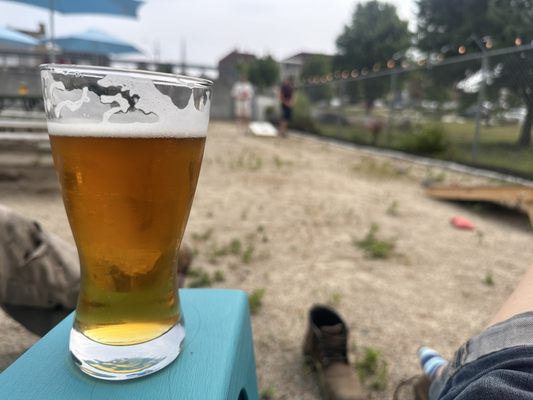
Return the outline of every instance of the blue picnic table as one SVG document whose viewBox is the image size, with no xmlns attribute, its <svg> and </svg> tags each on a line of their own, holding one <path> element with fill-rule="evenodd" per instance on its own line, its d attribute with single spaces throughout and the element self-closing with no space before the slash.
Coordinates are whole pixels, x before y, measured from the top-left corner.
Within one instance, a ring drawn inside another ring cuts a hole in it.
<svg viewBox="0 0 533 400">
<path fill-rule="evenodd" d="M 181 305 L 185 321 L 186 335 L 182 351 L 177 360 L 159 372 L 139 379 L 115 382 L 97 380 L 81 372 L 72 360 L 68 350 L 69 335 L 73 320 L 72 314 L 64 320 L 26 352 L 0 375 L 0 399 L 5 400 L 150 400 L 257 400 L 258 395 L 253 344 L 247 297 L 243 291 L 216 289 L 181 289 L 180 294 Z"/>
</svg>

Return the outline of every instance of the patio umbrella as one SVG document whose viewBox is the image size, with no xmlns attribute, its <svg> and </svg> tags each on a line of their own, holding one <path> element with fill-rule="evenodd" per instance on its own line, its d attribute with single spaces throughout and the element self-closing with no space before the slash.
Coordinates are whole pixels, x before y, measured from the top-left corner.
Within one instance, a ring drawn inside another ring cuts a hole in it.
<svg viewBox="0 0 533 400">
<path fill-rule="evenodd" d="M 0 45 L 5 45 L 21 47 L 37 46 L 39 43 L 39 41 L 30 36 L 4 27 L 0 27 Z"/>
<path fill-rule="evenodd" d="M 138 49 L 132 45 L 126 42 L 100 31 L 94 30 L 89 30 L 85 32 L 55 38 L 55 43 L 62 49 L 67 51 L 98 54 L 112 54 L 135 53 L 141 53 Z"/>
<path fill-rule="evenodd" d="M 3 0 L 30 5 L 47 9 L 50 11 L 50 41 L 53 48 L 54 42 L 54 11 L 66 14 L 78 14 L 82 13 L 115 15 L 120 16 L 137 18 L 138 8 L 144 3 L 140 0 L 53 0 Z M 52 50 L 52 58 L 54 58 L 54 54 Z"/>
</svg>

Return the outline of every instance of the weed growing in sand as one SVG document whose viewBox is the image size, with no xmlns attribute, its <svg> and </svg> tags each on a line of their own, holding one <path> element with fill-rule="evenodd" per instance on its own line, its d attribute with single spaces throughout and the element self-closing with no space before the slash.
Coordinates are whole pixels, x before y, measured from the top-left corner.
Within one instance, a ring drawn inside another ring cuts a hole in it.
<svg viewBox="0 0 533 400">
<path fill-rule="evenodd" d="M 355 364 L 356 370 L 360 379 L 369 389 L 377 391 L 382 391 L 386 389 L 387 383 L 387 364 L 381 352 L 374 348 L 366 347 L 363 355 Z"/>
<path fill-rule="evenodd" d="M 266 290 L 264 288 L 260 288 L 252 291 L 248 296 L 250 311 L 252 315 L 256 315 L 260 310 L 262 306 L 262 300 Z"/>
<path fill-rule="evenodd" d="M 239 155 L 238 159 L 234 162 L 231 162 L 230 166 L 234 169 L 242 169 L 250 171 L 256 171 L 262 169 L 263 161 L 261 157 L 255 154 L 246 152 Z"/>
<path fill-rule="evenodd" d="M 390 179 L 397 178 L 402 175 L 389 161 L 383 162 L 379 162 L 371 158 L 366 158 L 361 160 L 361 162 L 357 164 L 352 166 L 352 171 L 373 179 Z"/>
<path fill-rule="evenodd" d="M 476 230 L 476 234 L 478 239 L 478 244 L 481 245 L 483 244 L 484 238 L 484 232 L 480 231 L 481 230 Z"/>
<path fill-rule="evenodd" d="M 189 281 L 188 287 L 193 288 L 208 287 L 212 285 L 212 280 L 209 273 L 200 268 L 193 269 L 189 269 L 187 273 L 187 277 L 191 278 L 190 283 Z"/>
<path fill-rule="evenodd" d="M 240 240 L 236 238 L 235 238 L 230 242 L 228 250 L 230 254 L 237 255 L 238 255 L 241 253 L 242 249 L 242 245 Z"/>
<path fill-rule="evenodd" d="M 488 286 L 491 287 L 495 285 L 494 279 L 492 274 L 490 271 L 486 273 L 484 279 L 483 278 L 483 283 Z"/>
<path fill-rule="evenodd" d="M 385 259 L 389 258 L 392 254 L 395 248 L 395 244 L 393 240 L 381 239 L 377 238 L 377 233 L 379 229 L 378 225 L 374 223 L 371 226 L 369 231 L 364 239 L 357 241 L 355 239 L 353 243 L 365 252 L 366 257 L 376 259 Z"/>
<path fill-rule="evenodd" d="M 426 171 L 426 175 L 423 181 L 425 185 L 430 185 L 439 183 L 443 183 L 446 179 L 446 175 L 443 171 L 435 172 L 433 169 L 429 168 Z"/>
<path fill-rule="evenodd" d="M 216 282 L 221 282 L 225 281 L 225 275 L 223 271 L 221 270 L 216 270 L 213 275 L 213 280 Z"/>
<path fill-rule="evenodd" d="M 242 261 L 246 264 L 249 264 L 251 261 L 253 254 L 255 250 L 255 247 L 253 243 L 249 242 L 246 247 L 242 254 L 242 258 L 241 256 Z"/>
<path fill-rule="evenodd" d="M 196 268 L 188 271 L 187 276 L 190 280 L 188 287 L 192 288 L 209 287 L 211 286 L 213 282 L 224 282 L 225 278 L 224 272 L 221 270 L 217 270 L 211 275 L 206 271 L 201 268 Z"/>
<path fill-rule="evenodd" d="M 212 235 L 213 231 L 212 228 L 208 228 L 207 230 L 202 233 L 192 233 L 192 235 L 191 236 L 194 241 L 206 241 L 210 239 Z"/>
<path fill-rule="evenodd" d="M 333 292 L 327 302 L 328 305 L 334 308 L 337 308 L 340 304 L 342 298 L 342 294 L 338 292 Z"/>
<path fill-rule="evenodd" d="M 282 168 L 285 166 L 290 166 L 292 165 L 292 161 L 285 160 L 281 159 L 278 155 L 275 155 L 273 159 L 274 163 L 274 165 L 278 168 Z"/>
<path fill-rule="evenodd" d="M 395 199 L 388 207 L 386 211 L 387 215 L 397 217 L 395 216 L 399 216 L 399 212 L 398 209 L 399 205 L 397 201 Z"/>
<path fill-rule="evenodd" d="M 274 388 L 272 386 L 268 386 L 268 387 L 262 389 L 260 393 L 260 400 L 274 400 L 275 392 Z"/>
</svg>

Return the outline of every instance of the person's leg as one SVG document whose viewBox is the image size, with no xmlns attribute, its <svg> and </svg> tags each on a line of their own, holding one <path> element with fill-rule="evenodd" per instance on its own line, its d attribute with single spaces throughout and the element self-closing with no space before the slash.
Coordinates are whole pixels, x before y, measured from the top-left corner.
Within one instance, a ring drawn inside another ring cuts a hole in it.
<svg viewBox="0 0 533 400">
<path fill-rule="evenodd" d="M 492 318 L 487 327 L 481 334 L 469 340 L 469 345 L 462 348 L 470 355 L 461 354 L 462 364 L 473 361 L 485 354 L 510 347 L 514 344 L 524 345 L 528 340 L 524 341 L 520 332 L 524 330 L 520 323 L 514 318 L 513 327 L 509 330 L 510 323 L 509 319 L 523 313 L 533 311 L 533 269 L 533 264 L 519 282 L 511 294 Z M 428 395 L 429 400 L 438 398 L 450 374 L 447 367 L 448 363 L 441 358 L 439 354 L 429 349 L 420 348 L 419 353 L 419 358 L 424 373 L 432 383 Z M 494 326 L 505 321 L 509 321 L 497 327 Z M 453 370 L 458 370 L 456 365 Z"/>
<path fill-rule="evenodd" d="M 533 266 L 531 266 L 524 276 L 523 276 L 514 290 L 491 320 L 488 326 L 491 326 L 508 319 L 515 315 L 530 311 L 533 311 Z"/>
</svg>

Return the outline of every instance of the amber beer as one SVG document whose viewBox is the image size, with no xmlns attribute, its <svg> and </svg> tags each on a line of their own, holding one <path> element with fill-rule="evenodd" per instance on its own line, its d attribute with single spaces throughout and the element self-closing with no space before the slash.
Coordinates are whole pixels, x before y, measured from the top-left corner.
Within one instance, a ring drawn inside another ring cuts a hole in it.
<svg viewBox="0 0 533 400">
<path fill-rule="evenodd" d="M 64 203 L 79 253 L 81 265 L 81 289 L 74 328 L 96 342 L 111 345 L 131 345 L 149 341 L 167 332 L 180 318 L 176 294 L 176 280 L 177 252 L 183 235 L 198 179 L 206 137 L 143 137 L 83 136 L 50 134 L 54 162 L 61 184 Z"/>
</svg>

